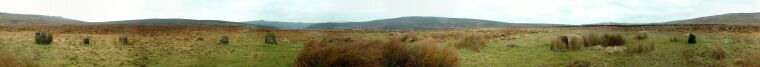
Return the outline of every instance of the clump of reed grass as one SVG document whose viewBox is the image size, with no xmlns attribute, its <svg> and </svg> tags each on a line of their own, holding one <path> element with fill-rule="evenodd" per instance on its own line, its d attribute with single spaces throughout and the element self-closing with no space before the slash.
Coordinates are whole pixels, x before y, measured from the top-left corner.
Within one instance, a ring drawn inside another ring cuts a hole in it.
<svg viewBox="0 0 760 67">
<path fill-rule="evenodd" d="M 435 39 L 427 39 L 415 42 L 405 42 L 402 37 L 394 37 L 388 41 L 347 38 L 327 38 L 309 41 L 304 44 L 304 48 L 299 55 L 298 58 L 294 64 L 295 67 L 451 67 L 458 66 L 458 59 L 456 51 L 452 48 L 440 47 L 437 44 Z"/>
<path fill-rule="evenodd" d="M 477 52 L 481 52 L 479 51 L 486 46 L 486 44 L 484 40 L 481 36 L 475 35 L 466 35 L 466 36 L 462 38 L 457 42 L 453 45 L 459 48 L 469 49 L 473 50 Z"/>
</svg>

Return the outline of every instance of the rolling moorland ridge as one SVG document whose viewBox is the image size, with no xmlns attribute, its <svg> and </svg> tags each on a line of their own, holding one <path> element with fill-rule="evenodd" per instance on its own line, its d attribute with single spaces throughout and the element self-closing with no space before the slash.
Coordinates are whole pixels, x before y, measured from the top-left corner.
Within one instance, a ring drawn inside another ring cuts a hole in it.
<svg viewBox="0 0 760 67">
<path fill-rule="evenodd" d="M 0 67 L 109 67 L 113 66 L 136 67 L 339 67 L 343 66 L 380 67 L 384 66 L 395 67 L 757 67 L 760 62 L 760 30 L 758 13 L 734 13 L 657 23 L 641 24 L 616 24 L 618 23 L 579 25 L 511 23 L 496 21 L 461 18 L 431 17 L 417 16 L 393 18 L 359 22 L 319 23 L 314 24 L 265 21 L 234 22 L 214 20 L 172 19 L 143 19 L 105 22 L 87 22 L 51 16 L 0 13 Z M 37 43 L 48 40 L 47 43 Z"/>
</svg>

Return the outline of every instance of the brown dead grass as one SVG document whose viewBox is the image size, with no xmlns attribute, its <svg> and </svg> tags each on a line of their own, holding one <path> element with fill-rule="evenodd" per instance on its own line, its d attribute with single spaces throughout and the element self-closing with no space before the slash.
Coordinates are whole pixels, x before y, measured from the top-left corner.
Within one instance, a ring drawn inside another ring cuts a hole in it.
<svg viewBox="0 0 760 67">
<path fill-rule="evenodd" d="M 468 35 L 462 38 L 455 44 L 453 45 L 459 48 L 461 48 L 470 49 L 475 51 L 480 52 L 480 50 L 486 46 L 485 44 L 486 44 L 484 40 L 481 36 L 477 35 L 471 35 L 473 34 L 469 35 Z"/>
<path fill-rule="evenodd" d="M 301 53 L 299 54 L 298 58 L 294 64 L 297 67 L 449 67 L 458 66 L 458 57 L 455 50 L 451 48 L 438 47 L 436 43 L 435 39 L 428 39 L 413 43 L 402 40 L 404 38 L 396 37 L 387 42 L 385 42 L 378 40 L 369 40 L 349 38 L 332 38 L 308 41 L 304 44 L 305 46 Z"/>
<path fill-rule="evenodd" d="M 32 67 L 33 62 L 32 64 L 29 60 L 18 59 L 20 58 L 17 57 L 9 54 L 1 53 L 0 53 L 0 67 Z"/>
<path fill-rule="evenodd" d="M 602 45 L 607 46 L 620 46 L 625 45 L 625 41 L 626 43 L 625 39 L 624 39 L 622 34 L 616 33 L 609 33 L 611 34 L 606 34 L 603 36 L 603 40 L 605 40 L 601 42 L 606 42 Z"/>
<path fill-rule="evenodd" d="M 634 38 L 638 40 L 645 40 L 649 37 L 648 36 L 647 32 L 639 32 L 639 34 L 638 32 Z"/>
<path fill-rule="evenodd" d="M 573 50 L 582 48 L 586 46 L 584 38 L 583 38 L 576 36 L 561 36 L 557 39 L 553 39 L 550 44 L 550 48 L 553 50 L 557 50 L 561 51 L 566 50 Z"/>
<path fill-rule="evenodd" d="M 583 37 L 585 46 L 589 46 L 600 45 L 602 44 L 604 40 L 602 40 L 603 38 L 599 33 L 591 32 L 592 33 L 587 33 L 582 36 Z"/>
<path fill-rule="evenodd" d="M 585 47 L 588 47 L 586 46 L 585 45 L 585 40 L 583 38 L 576 36 L 571 36 L 571 37 L 568 43 L 571 50 L 572 49 L 577 49 Z"/>
<path fill-rule="evenodd" d="M 712 58 L 717 59 L 722 59 L 726 58 L 726 53 L 722 48 L 720 45 L 714 45 L 713 47 L 709 49 L 709 51 L 711 55 Z"/>
<path fill-rule="evenodd" d="M 573 61 L 569 63 L 567 67 L 588 67 L 592 64 L 588 62 L 589 61 L 577 60 L 573 60 Z"/>
<path fill-rule="evenodd" d="M 676 36 L 674 36 L 669 39 L 671 43 L 672 42 L 677 42 L 682 41 Z"/>
<path fill-rule="evenodd" d="M 760 52 L 756 52 L 753 54 L 748 54 L 744 56 L 743 56 L 736 61 L 736 65 L 737 64 L 743 67 L 760 67 Z"/>
<path fill-rule="evenodd" d="M 634 45 L 627 50 L 625 51 L 632 53 L 647 53 L 655 50 L 655 44 L 650 42 L 641 42 L 639 43 L 635 45 Z"/>
<path fill-rule="evenodd" d="M 567 48 L 566 49 L 568 42 L 568 37 L 566 36 L 560 36 L 559 38 L 555 39 L 551 39 L 550 43 L 551 42 L 549 45 L 551 50 L 566 50 Z"/>
</svg>

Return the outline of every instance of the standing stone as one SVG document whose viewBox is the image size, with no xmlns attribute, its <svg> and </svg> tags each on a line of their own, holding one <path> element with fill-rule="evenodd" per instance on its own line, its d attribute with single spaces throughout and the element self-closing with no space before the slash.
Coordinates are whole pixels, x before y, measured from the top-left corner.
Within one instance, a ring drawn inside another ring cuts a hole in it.
<svg viewBox="0 0 760 67">
<path fill-rule="evenodd" d="M 265 36 L 265 44 L 277 44 L 277 40 L 275 34 L 271 32 L 267 32 Z"/>
<path fill-rule="evenodd" d="M 83 44 L 88 45 L 90 44 L 90 37 L 89 36 L 85 36 L 83 39 Z"/>
<path fill-rule="evenodd" d="M 688 43 L 691 44 L 696 44 L 697 40 L 696 42 L 696 35 L 693 33 L 689 33 L 688 38 Z"/>
<path fill-rule="evenodd" d="M 219 42 L 220 44 L 225 45 L 229 43 L 229 39 L 228 36 L 222 36 Z"/>
<path fill-rule="evenodd" d="M 35 43 L 38 44 L 43 45 L 47 45 L 52 43 L 52 34 L 48 33 L 47 32 L 43 30 L 40 30 L 36 32 L 35 35 Z"/>
</svg>

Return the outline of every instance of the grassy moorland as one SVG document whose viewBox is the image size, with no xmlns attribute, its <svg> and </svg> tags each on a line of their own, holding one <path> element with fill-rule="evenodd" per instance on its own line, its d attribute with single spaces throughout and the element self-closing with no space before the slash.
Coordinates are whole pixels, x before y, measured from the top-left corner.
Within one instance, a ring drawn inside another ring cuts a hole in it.
<svg viewBox="0 0 760 67">
<path fill-rule="evenodd" d="M 476 41 L 486 43 L 480 50 L 462 49 L 455 50 L 458 58 L 447 58 L 451 59 L 458 59 L 457 65 L 464 67 L 547 67 L 568 66 L 571 62 L 580 61 L 590 66 L 613 67 L 663 67 L 742 66 L 741 62 L 746 61 L 745 57 L 757 51 L 760 41 L 757 32 L 707 31 L 694 31 L 697 35 L 697 44 L 686 44 L 688 32 L 682 31 L 656 30 L 646 30 L 647 38 L 642 40 L 634 38 L 640 31 L 621 30 L 613 28 L 600 29 L 577 27 L 562 28 L 550 27 L 528 27 L 524 28 L 493 28 L 411 31 L 365 31 L 343 30 L 274 30 L 280 44 L 263 44 L 265 32 L 256 30 L 238 29 L 165 30 L 148 34 L 136 33 L 87 33 L 56 30 L 52 30 L 54 39 L 51 45 L 38 45 L 34 43 L 35 30 L 14 28 L 10 30 L 6 29 L 0 32 L 0 52 L 5 55 L 0 60 L 9 60 L 4 58 L 10 58 L 19 62 L 2 62 L 6 63 L 20 63 L 16 65 L 26 65 L 44 67 L 120 66 L 135 67 L 143 66 L 178 67 L 192 66 L 211 67 L 215 66 L 228 67 L 290 67 L 294 65 L 305 46 L 306 41 L 336 37 L 349 37 L 359 39 L 389 41 L 394 36 L 413 33 L 422 38 L 433 38 L 438 46 L 454 48 L 466 35 L 479 35 L 481 39 Z M 606 47 L 598 46 L 588 46 L 573 50 L 561 51 L 550 50 L 551 41 L 562 35 L 577 35 L 591 32 L 608 33 L 621 33 L 625 41 L 624 47 L 631 49 L 638 44 L 645 43 L 654 44 L 654 50 L 642 53 L 625 52 L 615 53 L 608 53 Z M 124 34 L 129 35 L 131 44 L 119 44 L 118 37 Z M 230 43 L 225 45 L 219 44 L 218 41 L 221 36 L 230 36 Z M 716 59 L 713 51 L 718 46 L 723 51 L 724 57 Z M 85 36 L 92 38 L 92 44 L 86 45 L 81 43 L 81 39 Z"/>
</svg>

